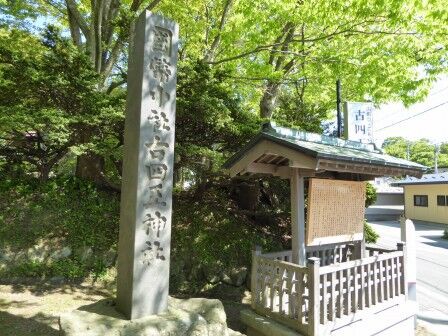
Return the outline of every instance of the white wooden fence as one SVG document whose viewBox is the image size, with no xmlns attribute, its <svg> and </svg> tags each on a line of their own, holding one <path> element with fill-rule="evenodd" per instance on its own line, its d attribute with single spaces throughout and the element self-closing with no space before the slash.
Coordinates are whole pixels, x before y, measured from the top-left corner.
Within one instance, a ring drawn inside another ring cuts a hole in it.
<svg viewBox="0 0 448 336">
<path fill-rule="evenodd" d="M 260 314 L 268 316 L 306 335 L 318 335 L 320 329 L 339 320 L 352 318 L 354 314 L 367 313 L 369 308 L 382 304 L 387 304 L 400 297 L 406 299 L 407 291 L 405 275 L 405 251 L 404 244 L 400 243 L 397 251 L 389 252 L 377 251 L 376 255 L 360 259 L 327 264 L 332 255 L 325 252 L 319 254 L 320 258 L 314 257 L 309 258 L 307 267 L 297 265 L 285 260 L 290 260 L 290 251 L 262 254 L 259 250 L 254 252 L 252 270 L 252 308 Z M 320 266 L 322 259 L 325 266 Z"/>
<path fill-rule="evenodd" d="M 347 243 L 340 243 L 336 244 L 331 244 L 315 246 L 306 246 L 306 255 L 307 259 L 312 257 L 316 257 L 320 259 L 320 265 L 324 266 L 336 263 L 340 263 L 358 258 L 360 257 L 359 247 L 355 244 Z M 292 250 L 286 250 L 284 251 L 272 252 L 263 254 L 263 257 L 271 259 L 274 259 L 288 262 L 292 262 Z"/>
</svg>

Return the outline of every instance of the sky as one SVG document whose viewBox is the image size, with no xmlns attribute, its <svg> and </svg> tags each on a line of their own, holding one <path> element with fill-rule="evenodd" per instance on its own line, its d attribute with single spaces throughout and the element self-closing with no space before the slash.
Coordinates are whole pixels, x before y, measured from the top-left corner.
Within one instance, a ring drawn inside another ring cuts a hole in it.
<svg viewBox="0 0 448 336">
<path fill-rule="evenodd" d="M 374 111 L 373 119 L 374 125 L 373 124 L 375 143 L 380 146 L 386 137 L 401 136 L 410 140 L 415 140 L 423 138 L 428 138 L 432 143 L 448 142 L 448 77 L 441 77 L 439 81 L 435 82 L 427 98 L 422 102 L 406 108 L 401 103 L 387 104 L 383 105 L 378 109 Z"/>
</svg>

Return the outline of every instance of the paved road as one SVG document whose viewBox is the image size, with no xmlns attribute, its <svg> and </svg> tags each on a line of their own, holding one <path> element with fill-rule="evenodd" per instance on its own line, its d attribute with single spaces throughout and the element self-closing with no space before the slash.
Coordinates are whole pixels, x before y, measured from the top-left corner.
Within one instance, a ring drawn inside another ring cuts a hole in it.
<svg viewBox="0 0 448 336">
<path fill-rule="evenodd" d="M 438 335 L 448 335 L 448 240 L 444 240 L 440 238 L 446 226 L 421 222 L 415 222 L 417 247 L 417 298 L 419 305 L 418 321 L 430 331 Z M 380 235 L 379 245 L 386 247 L 392 247 L 396 246 L 396 242 L 400 240 L 400 226 L 398 222 L 387 221 L 389 222 L 371 222 L 372 226 Z"/>
</svg>

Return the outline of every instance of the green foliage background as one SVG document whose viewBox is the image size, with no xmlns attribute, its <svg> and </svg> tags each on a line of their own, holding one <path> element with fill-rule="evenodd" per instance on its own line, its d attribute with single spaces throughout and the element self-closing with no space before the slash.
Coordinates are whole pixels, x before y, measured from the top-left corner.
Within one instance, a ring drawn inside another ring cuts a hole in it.
<svg viewBox="0 0 448 336">
<path fill-rule="evenodd" d="M 382 147 L 387 154 L 397 157 L 413 161 L 429 167 L 430 169 L 435 167 L 435 156 L 437 152 L 437 155 L 438 168 L 448 168 L 448 143 L 434 144 L 427 139 L 422 139 L 415 141 L 408 140 L 402 137 L 390 137 L 385 140 Z"/>
<path fill-rule="evenodd" d="M 384 0 L 308 1 L 278 0 L 240 1 L 236 0 L 160 1 L 115 0 L 96 2 L 31 0 L 27 1 L 0 1 L 0 225 L 0 248 L 28 249 L 40 239 L 56 240 L 73 248 L 92 247 L 96 257 L 89 263 L 82 262 L 75 253 L 67 260 L 50 264 L 35 262 L 16 265 L 9 275 L 38 276 L 62 275 L 72 278 L 94 274 L 99 276 L 107 270 L 101 255 L 116 247 L 122 160 L 124 114 L 127 85 L 127 66 L 135 20 L 146 8 L 175 20 L 180 24 L 175 161 L 175 196 L 173 240 L 173 286 L 178 289 L 196 290 L 209 280 L 206 275 L 235 266 L 248 266 L 252 244 L 260 244 L 269 249 L 288 248 L 290 239 L 289 206 L 289 186 L 285 181 L 255 178 L 242 181 L 225 176 L 220 164 L 256 133 L 263 121 L 273 119 L 280 124 L 322 133 L 322 121 L 332 118 L 334 110 L 334 82 L 342 80 L 344 100 L 382 102 L 401 101 L 408 105 L 423 99 L 437 76 L 446 71 L 448 10 L 445 1 Z M 431 167 L 435 151 L 427 140 L 410 143 L 410 159 Z M 404 158 L 408 144 L 404 139 L 391 138 L 384 145 L 386 153 Z M 439 166 L 448 166 L 448 143 L 440 146 Z M 374 202 L 375 192 L 368 186 L 366 206 Z M 376 239 L 367 225 L 365 234 Z"/>
<path fill-rule="evenodd" d="M 43 184 L 33 180 L 24 181 L 10 180 L 2 181 L 0 189 L 0 246 L 17 252 L 26 251 L 43 240 L 44 244 L 57 244 L 60 248 L 68 246 L 74 251 L 86 247 L 92 247 L 94 255 L 99 256 L 88 262 L 83 262 L 75 252 L 69 259 L 62 259 L 50 264 L 45 262 L 31 261 L 16 264 L 13 268 L 5 270 L 3 276 L 11 275 L 29 277 L 39 277 L 64 276 L 68 278 L 77 278 L 85 276 L 92 272 L 96 275 L 102 275 L 107 269 L 101 258 L 109 249 L 116 247 L 118 234 L 119 200 L 115 195 L 110 195 L 97 189 L 93 184 L 71 177 L 53 179 Z"/>
</svg>

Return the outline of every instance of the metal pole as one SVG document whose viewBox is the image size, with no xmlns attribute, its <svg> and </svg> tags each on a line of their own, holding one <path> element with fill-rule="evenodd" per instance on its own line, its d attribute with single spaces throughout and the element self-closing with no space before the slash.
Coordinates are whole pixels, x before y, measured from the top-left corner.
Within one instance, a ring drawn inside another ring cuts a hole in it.
<svg viewBox="0 0 448 336">
<path fill-rule="evenodd" d="M 336 100 L 337 106 L 337 137 L 340 138 L 342 137 L 342 128 L 341 121 L 342 123 L 341 110 L 341 83 L 339 78 L 336 82 L 336 94 L 337 102 Z"/>
<path fill-rule="evenodd" d="M 435 156 L 434 161 L 435 159 L 434 166 L 435 166 L 434 169 L 434 173 L 437 174 L 438 174 L 438 159 L 439 149 L 440 149 L 438 144 L 435 144 Z"/>
<path fill-rule="evenodd" d="M 406 140 L 406 159 L 409 160 L 410 160 L 410 141 L 408 140 Z"/>
</svg>

